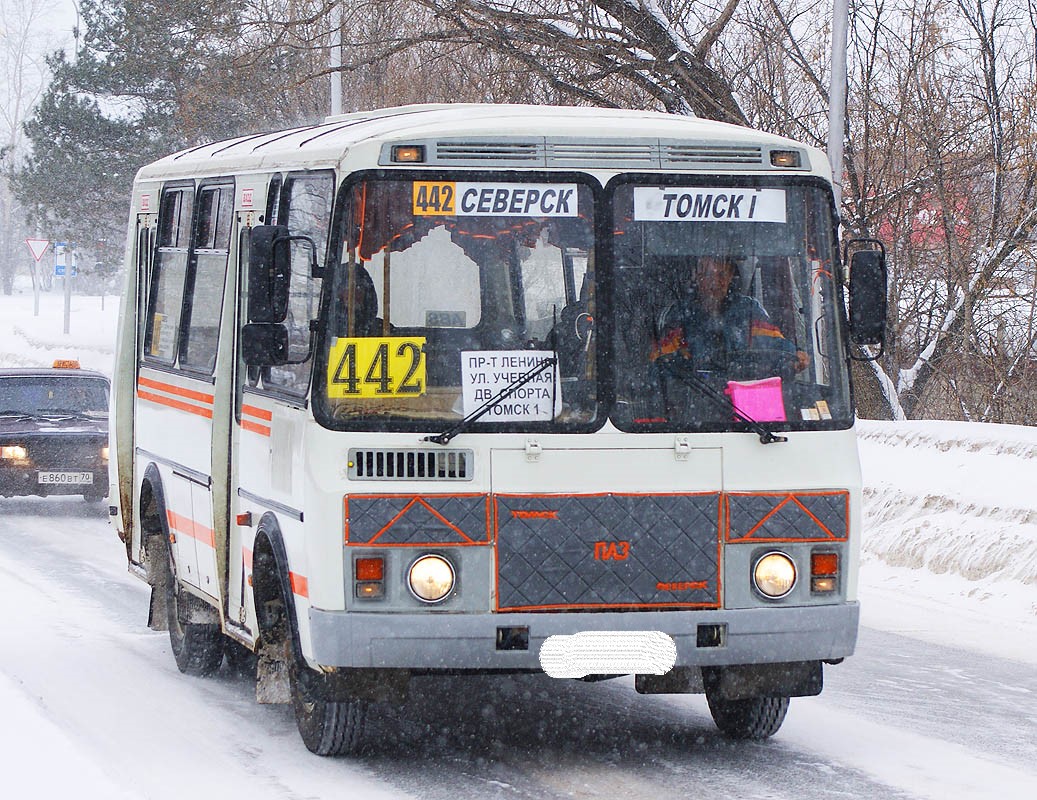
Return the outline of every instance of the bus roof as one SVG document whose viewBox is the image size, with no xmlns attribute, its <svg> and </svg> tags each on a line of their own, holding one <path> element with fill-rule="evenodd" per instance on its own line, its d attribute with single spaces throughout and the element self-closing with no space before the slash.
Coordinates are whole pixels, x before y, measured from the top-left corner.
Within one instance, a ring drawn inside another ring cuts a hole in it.
<svg viewBox="0 0 1037 800">
<path fill-rule="evenodd" d="M 185 149 L 145 166 L 138 172 L 138 180 L 158 180 L 181 176 L 222 175 L 276 169 L 336 167 L 352 149 L 363 147 L 378 154 L 386 143 L 431 143 L 433 153 L 442 153 L 447 144 L 447 156 L 421 166 L 483 166 L 489 168 L 536 168 L 566 166 L 572 168 L 665 169 L 691 169 L 722 166 L 729 170 L 764 166 L 765 149 L 796 148 L 810 154 L 804 167 L 824 173 L 827 161 L 819 151 L 783 137 L 743 127 L 694 117 L 655 112 L 587 107 L 458 103 L 402 106 L 328 117 L 320 123 L 286 130 L 259 133 Z M 675 163 L 666 163 L 658 148 L 681 147 Z M 549 143 L 564 148 L 552 164 Z M 461 152 L 450 152 L 450 143 L 466 142 Z M 487 145 L 484 151 L 471 150 L 472 141 Z"/>
</svg>

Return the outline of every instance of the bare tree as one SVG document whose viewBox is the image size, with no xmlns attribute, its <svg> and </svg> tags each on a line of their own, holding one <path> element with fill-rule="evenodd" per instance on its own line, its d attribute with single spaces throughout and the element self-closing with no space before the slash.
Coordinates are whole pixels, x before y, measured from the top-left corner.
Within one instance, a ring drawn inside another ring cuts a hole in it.
<svg viewBox="0 0 1037 800">
<path fill-rule="evenodd" d="M 725 78 L 710 65 L 712 51 L 739 7 L 739 0 L 700 2 L 690 0 L 417 0 L 389 5 L 375 0 L 343 0 L 343 71 L 347 77 L 346 106 L 408 102 L 445 102 L 463 100 L 546 102 L 656 108 L 742 123 L 746 119 Z M 272 12 L 267 0 L 253 0 L 252 24 L 281 30 L 269 39 L 326 52 L 331 26 L 336 24 L 335 1 L 311 0 L 300 5 L 305 12 L 294 18 Z"/>
<path fill-rule="evenodd" d="M 0 140 L 0 290 L 11 295 L 20 246 L 21 213 L 12 194 L 9 179 L 10 168 L 23 149 L 22 125 L 43 89 L 47 72 L 42 37 L 37 31 L 52 10 L 50 0 L 6 0 L 0 8 Z"/>
<path fill-rule="evenodd" d="M 870 7 L 870 16 L 858 15 L 858 32 L 869 31 L 867 52 L 879 73 L 898 76 L 881 94 L 872 81 L 851 119 L 862 121 L 868 133 L 854 152 L 850 225 L 860 231 L 892 234 L 893 269 L 894 345 L 874 366 L 895 417 L 923 416 L 948 393 L 960 417 L 991 420 L 1021 366 L 1033 362 L 1034 331 L 1027 292 L 1034 266 L 1029 248 L 1037 221 L 1037 173 L 1031 116 L 1019 102 L 1033 94 L 1032 42 L 1019 35 L 1022 7 L 997 0 L 916 3 L 906 19 L 888 15 L 879 2 Z"/>
<path fill-rule="evenodd" d="M 866 414 L 906 417 L 940 414 L 975 419 L 1025 419 L 1021 385 L 1034 366 L 1033 236 L 1037 153 L 1034 148 L 1035 26 L 1031 0 L 929 0 L 893 6 L 881 0 L 863 0 L 853 6 L 843 211 L 846 235 L 882 237 L 891 248 L 890 340 L 882 357 L 856 376 L 869 386 Z M 751 123 L 823 146 L 826 137 L 828 9 L 814 0 L 770 0 L 743 10 L 721 48 L 717 67 L 730 79 Z"/>
</svg>

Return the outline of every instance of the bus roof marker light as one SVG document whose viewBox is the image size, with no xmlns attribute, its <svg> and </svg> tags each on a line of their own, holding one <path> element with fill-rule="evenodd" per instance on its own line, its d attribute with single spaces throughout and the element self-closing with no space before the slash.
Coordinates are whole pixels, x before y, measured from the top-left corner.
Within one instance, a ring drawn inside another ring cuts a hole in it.
<svg viewBox="0 0 1037 800">
<path fill-rule="evenodd" d="M 802 166 L 801 152 L 793 150 L 772 150 L 770 154 L 771 165 L 777 167 L 794 168 L 798 168 Z"/>
<path fill-rule="evenodd" d="M 394 145 L 391 150 L 391 160 L 395 163 L 425 163 L 425 147 L 422 145 Z"/>
</svg>

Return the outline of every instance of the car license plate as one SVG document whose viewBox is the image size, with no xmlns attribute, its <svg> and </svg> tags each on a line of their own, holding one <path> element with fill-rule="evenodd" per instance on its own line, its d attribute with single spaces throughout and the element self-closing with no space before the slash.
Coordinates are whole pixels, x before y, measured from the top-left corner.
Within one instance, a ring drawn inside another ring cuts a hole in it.
<svg viewBox="0 0 1037 800">
<path fill-rule="evenodd" d="M 38 474 L 38 483 L 52 485 L 72 485 L 93 484 L 93 473 L 88 471 L 40 471 Z"/>
</svg>

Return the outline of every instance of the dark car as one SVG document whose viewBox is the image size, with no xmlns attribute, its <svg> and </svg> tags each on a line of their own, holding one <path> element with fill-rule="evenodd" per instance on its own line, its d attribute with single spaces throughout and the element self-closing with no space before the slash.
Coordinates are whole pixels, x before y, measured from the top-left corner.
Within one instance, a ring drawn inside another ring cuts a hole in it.
<svg viewBox="0 0 1037 800">
<path fill-rule="evenodd" d="M 76 361 L 57 361 L 54 368 L 0 369 L 0 495 L 5 497 L 31 495 L 82 495 L 88 501 L 97 502 L 108 494 L 108 412 L 110 383 L 102 373 L 79 369 Z"/>
</svg>

